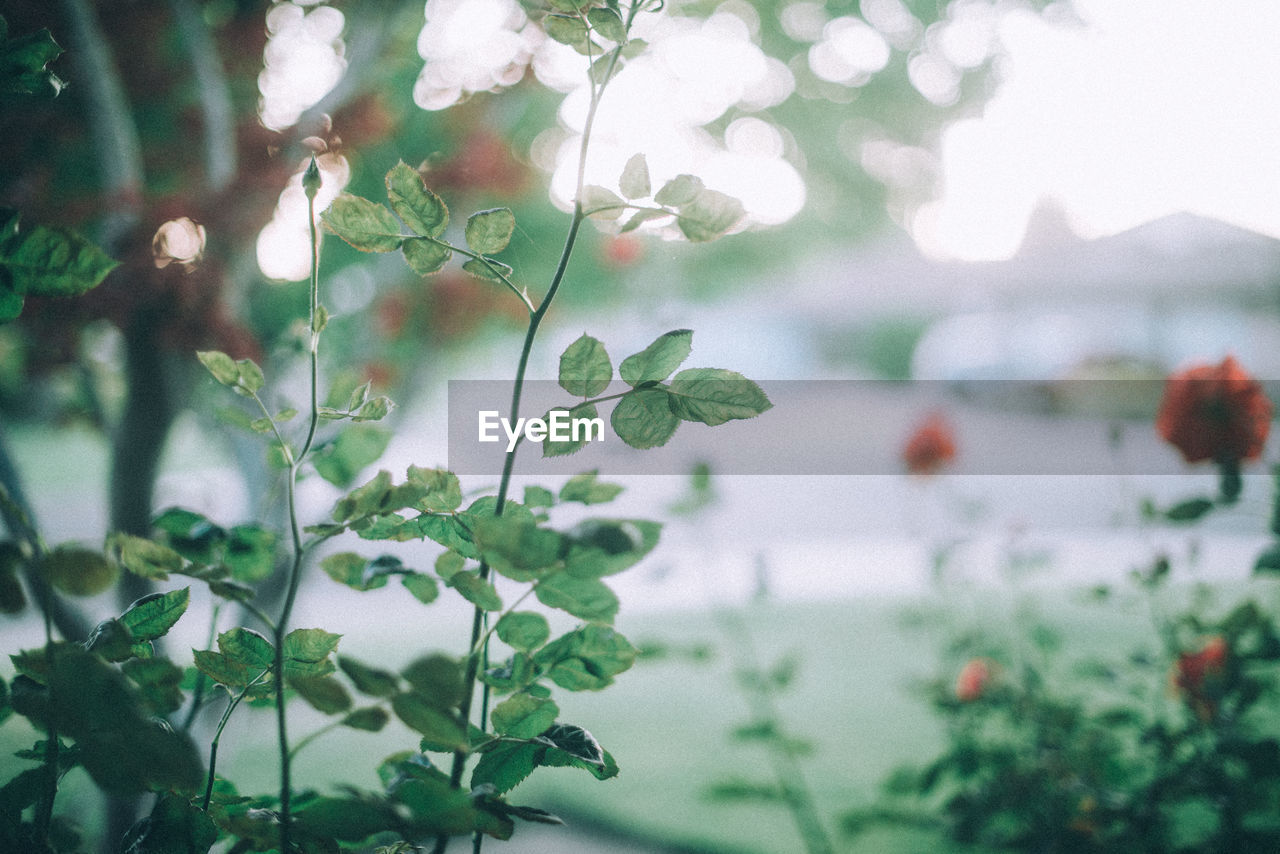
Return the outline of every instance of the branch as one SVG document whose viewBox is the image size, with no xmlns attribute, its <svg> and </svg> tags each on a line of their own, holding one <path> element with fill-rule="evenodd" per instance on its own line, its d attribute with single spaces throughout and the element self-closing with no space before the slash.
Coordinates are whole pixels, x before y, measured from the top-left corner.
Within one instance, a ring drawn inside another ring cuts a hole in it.
<svg viewBox="0 0 1280 854">
<path fill-rule="evenodd" d="M 204 123 L 205 172 L 208 189 L 215 194 L 226 189 L 235 176 L 237 167 L 237 153 L 232 101 L 229 87 L 216 45 L 193 0 L 170 0 L 179 34 L 188 51 L 197 86 Z"/>
</svg>

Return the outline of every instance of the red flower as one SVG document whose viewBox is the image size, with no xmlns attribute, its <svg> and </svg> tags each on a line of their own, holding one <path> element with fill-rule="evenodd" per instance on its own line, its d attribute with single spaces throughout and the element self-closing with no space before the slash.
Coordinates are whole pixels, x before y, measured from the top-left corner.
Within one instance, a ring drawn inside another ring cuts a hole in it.
<svg viewBox="0 0 1280 854">
<path fill-rule="evenodd" d="M 1217 701 L 1221 693 L 1223 676 L 1225 672 L 1229 649 L 1227 642 L 1222 636 L 1214 636 L 1197 652 L 1180 654 L 1171 677 L 1172 686 L 1188 703 L 1199 718 L 1205 721 L 1211 720 L 1217 714 Z"/>
<path fill-rule="evenodd" d="M 948 421 L 939 413 L 932 413 L 924 421 L 919 424 L 908 440 L 902 451 L 902 460 L 910 474 L 927 475 L 935 474 L 952 461 L 956 455 L 956 448 L 953 431 Z"/>
<path fill-rule="evenodd" d="M 971 702 L 980 698 L 994 678 L 995 670 L 993 663 L 984 658 L 975 658 L 967 662 L 958 675 L 954 689 L 957 700 L 964 702 Z"/>
<path fill-rule="evenodd" d="M 1257 459 L 1261 454 L 1269 432 L 1272 406 L 1258 382 L 1243 369 L 1233 357 L 1227 356 L 1220 365 L 1197 365 L 1168 377 L 1156 420 L 1156 430 L 1162 438 L 1177 447 L 1188 463 L 1211 460 L 1222 464 Z"/>
</svg>

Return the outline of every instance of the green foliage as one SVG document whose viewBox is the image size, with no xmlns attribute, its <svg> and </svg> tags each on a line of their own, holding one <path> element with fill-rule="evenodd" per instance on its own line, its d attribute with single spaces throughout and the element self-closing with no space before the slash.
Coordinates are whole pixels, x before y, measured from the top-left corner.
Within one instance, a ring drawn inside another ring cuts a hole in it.
<svg viewBox="0 0 1280 854">
<path fill-rule="evenodd" d="M 64 52 L 46 28 L 24 36 L 10 37 L 8 25 L 4 17 L 0 15 L 0 95 L 32 95 L 46 97 L 56 97 L 67 84 L 46 67 Z"/>
</svg>

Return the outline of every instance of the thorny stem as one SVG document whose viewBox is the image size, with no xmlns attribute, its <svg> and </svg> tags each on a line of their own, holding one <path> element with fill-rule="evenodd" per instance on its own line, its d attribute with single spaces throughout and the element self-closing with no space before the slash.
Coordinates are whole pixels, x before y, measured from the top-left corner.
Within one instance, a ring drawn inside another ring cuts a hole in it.
<svg viewBox="0 0 1280 854">
<path fill-rule="evenodd" d="M 518 418 L 520 404 L 528 363 L 537 332 L 563 281 L 585 215 L 581 201 L 585 180 L 586 158 L 597 110 L 607 82 L 612 76 L 621 53 L 621 47 L 613 50 L 603 83 L 593 88 L 581 140 L 576 180 L 575 205 L 559 261 L 546 293 L 530 318 L 517 366 L 510 408 L 512 419 Z M 486 612 L 478 607 L 474 611 L 468 657 L 464 675 L 464 693 L 459 708 L 462 719 L 470 723 L 473 697 L 480 666 L 487 657 L 487 644 L 480 641 L 485 630 Z M 494 510 L 494 516 L 502 516 L 509 491 L 518 445 L 506 453 Z M 451 768 L 450 783 L 453 788 L 460 788 L 468 751 L 456 751 Z M 447 850 L 450 837 L 446 834 L 439 834 L 432 854 L 444 854 Z M 482 695 L 481 719 L 486 719 L 489 696 L 486 689 Z M 490 574 L 490 566 L 483 560 L 479 568 L 480 579 L 487 580 Z M 483 837 L 478 831 L 473 838 L 473 854 L 479 854 Z M 640 4 L 631 7 L 627 23 L 629 27 Z"/>
<path fill-rule="evenodd" d="M 293 551 L 286 593 L 280 616 L 274 627 L 275 650 L 273 667 L 274 687 L 276 698 L 277 735 L 280 766 L 280 834 L 282 854 L 291 854 L 291 752 L 288 745 L 284 675 L 284 645 L 290 616 L 296 600 L 306 548 L 302 540 L 297 508 L 297 480 L 300 467 L 312 446 L 319 421 L 318 386 L 319 303 L 318 256 L 319 249 L 315 221 L 315 197 L 319 184 L 319 174 L 314 157 L 303 179 L 308 201 L 308 216 L 311 257 L 310 292 L 310 412 L 307 436 L 300 451 L 295 455 L 291 454 L 287 445 L 282 442 L 281 447 L 289 462 L 287 485 L 289 517 Z"/>
</svg>

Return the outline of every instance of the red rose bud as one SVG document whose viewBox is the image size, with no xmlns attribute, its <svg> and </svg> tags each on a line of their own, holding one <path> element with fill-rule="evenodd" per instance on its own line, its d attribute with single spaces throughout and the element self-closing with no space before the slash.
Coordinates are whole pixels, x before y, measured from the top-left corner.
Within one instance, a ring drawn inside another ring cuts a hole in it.
<svg viewBox="0 0 1280 854">
<path fill-rule="evenodd" d="M 981 698 L 992 681 L 995 673 L 994 666 L 988 659 L 976 658 L 967 662 L 958 674 L 954 690 L 956 699 L 962 702 L 971 702 Z"/>
<path fill-rule="evenodd" d="M 1243 460 L 1254 460 L 1261 456 L 1269 431 L 1273 407 L 1258 381 L 1246 372 L 1233 357 L 1228 356 L 1218 365 L 1197 365 L 1168 377 L 1156 420 L 1156 428 L 1159 435 L 1178 449 L 1188 463 L 1210 460 L 1228 466 Z"/>
<path fill-rule="evenodd" d="M 908 440 L 902 451 L 902 459 L 908 472 L 918 475 L 933 475 L 955 459 L 956 453 L 954 433 L 948 421 L 939 413 L 932 413 L 924 421 L 919 424 Z"/>
</svg>

